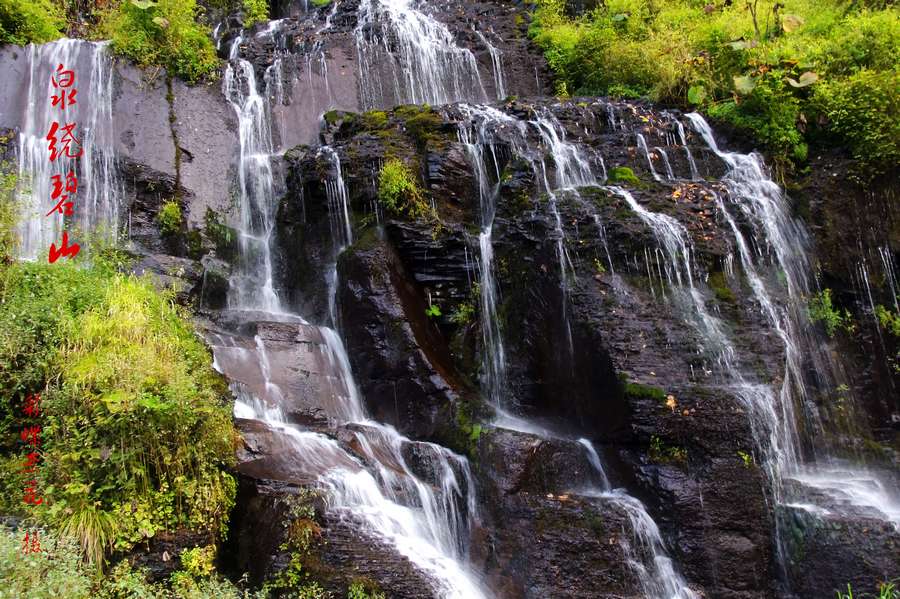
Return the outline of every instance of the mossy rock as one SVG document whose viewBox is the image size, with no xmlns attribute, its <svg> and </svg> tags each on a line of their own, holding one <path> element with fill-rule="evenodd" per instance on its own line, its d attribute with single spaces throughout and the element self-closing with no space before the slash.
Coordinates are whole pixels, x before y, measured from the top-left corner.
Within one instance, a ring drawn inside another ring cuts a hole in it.
<svg viewBox="0 0 900 599">
<path fill-rule="evenodd" d="M 640 181 L 631 168 L 627 167 L 617 166 L 610 169 L 607 174 L 607 183 L 620 184 L 639 185 Z"/>
</svg>

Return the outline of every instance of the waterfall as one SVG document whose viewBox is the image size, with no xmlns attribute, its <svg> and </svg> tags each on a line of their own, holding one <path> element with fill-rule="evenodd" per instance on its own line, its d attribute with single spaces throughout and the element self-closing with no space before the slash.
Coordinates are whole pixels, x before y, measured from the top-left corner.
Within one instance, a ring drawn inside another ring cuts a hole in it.
<svg viewBox="0 0 900 599">
<path fill-rule="evenodd" d="M 505 78 L 502 55 L 502 51 L 493 45 L 481 31 L 475 30 L 477 36 L 487 49 L 491 58 L 496 96 L 497 100 L 504 100 L 507 96 Z"/>
<path fill-rule="evenodd" d="M 481 314 L 484 345 L 483 368 L 485 373 L 483 388 L 498 414 L 494 425 L 547 439 L 560 437 L 552 432 L 515 414 L 503 394 L 506 368 L 502 337 L 496 314 L 496 284 L 493 272 L 492 232 L 500 177 L 496 148 L 502 139 L 512 152 L 528 160 L 549 197 L 549 207 L 555 223 L 561 281 L 564 289 L 568 258 L 565 251 L 562 224 L 556 204 L 562 190 L 577 195 L 577 188 L 598 185 L 590 163 L 578 146 L 567 141 L 561 124 L 548 109 L 526 123 L 490 107 L 461 105 L 460 109 L 466 120 L 459 125 L 459 139 L 467 149 L 478 186 L 482 220 L 479 241 L 481 256 Z M 646 597 L 670 599 L 697 599 L 668 556 L 658 527 L 642 503 L 621 489 L 612 489 L 598 453 L 588 439 L 578 439 L 601 481 L 601 489 L 587 489 L 584 495 L 604 499 L 618 506 L 627 515 L 631 528 L 631 540 L 622 539 L 623 549 Z M 554 162 L 555 179 L 551 182 L 543 151 L 549 152 Z M 537 134 L 541 145 L 536 154 L 527 137 L 529 130 Z M 681 246 L 686 265 L 691 260 L 682 237 Z M 497 183 L 493 184 L 487 170 L 492 166 Z M 565 294 L 563 300 L 563 315 L 568 325 Z"/>
<path fill-rule="evenodd" d="M 717 202 L 737 241 L 741 262 L 756 300 L 783 345 L 785 353 L 785 376 L 777 399 L 771 394 L 753 407 L 759 420 L 763 421 L 770 432 L 768 442 L 762 444 L 772 464 L 770 475 L 777 495 L 782 479 L 790 478 L 823 493 L 836 504 L 848 504 L 868 514 L 876 514 L 900 527 L 900 502 L 876 474 L 826 455 L 810 463 L 802 463 L 800 437 L 795 406 L 802 407 L 813 431 L 821 432 L 821 426 L 814 408 L 809 407 L 806 370 L 816 374 L 818 387 L 833 388 L 841 378 L 839 366 L 823 348 L 825 344 L 809 332 L 804 313 L 805 298 L 809 296 L 809 260 L 806 253 L 807 235 L 801 225 L 790 217 L 782 190 L 769 178 L 760 155 L 732 153 L 719 149 L 708 123 L 698 113 L 685 115 L 708 146 L 729 168 L 723 180 L 731 203 L 752 226 L 757 244 L 773 257 L 783 277 L 783 283 L 773 276 L 766 280 L 760 273 L 760 259 L 756 260 L 734 219 L 721 199 Z M 783 304 L 776 303 L 775 298 L 785 296 Z M 844 487 L 837 481 L 848 481 Z M 867 487 L 865 492 L 857 491 L 861 487 Z"/>
<path fill-rule="evenodd" d="M 275 380 L 268 347 L 258 334 L 251 349 L 223 335 L 210 334 L 217 368 L 230 375 L 237 398 L 234 416 L 262 422 L 292 446 L 292 467 L 301 471 L 325 491 L 329 516 L 352 522 L 353 526 L 387 542 L 426 575 L 438 596 L 450 599 L 470 599 L 488 596 L 465 565 L 469 520 L 476 518 L 474 482 L 466 459 L 431 443 L 416 443 L 419 459 L 427 461 L 433 480 L 425 480 L 406 459 L 403 448 L 414 443 L 391 428 L 368 419 L 342 339 L 334 328 L 315 326 L 283 307 L 275 290 L 272 253 L 277 205 L 269 108 L 264 98 L 277 97 L 278 88 L 259 93 L 252 64 L 239 56 L 239 35 L 226 70 L 223 91 L 238 116 L 240 149 L 238 166 L 240 255 L 229 293 L 230 308 L 261 311 L 284 326 L 296 328 L 296 337 L 311 336 L 320 340 L 316 345 L 328 381 L 320 408 L 333 426 L 341 428 L 353 437 L 354 454 L 325 434 L 304 430 L 288 421 L 280 405 L 286 393 Z M 353 242 L 348 191 L 337 152 L 326 146 L 319 153 L 331 165 L 325 183 L 335 256 Z M 337 283 L 336 267 L 332 266 L 329 278 L 329 309 L 332 325 L 337 321 L 334 301 Z M 241 374 L 262 379 L 255 387 L 239 382 Z M 281 77 L 266 77 L 268 89 Z"/>
<path fill-rule="evenodd" d="M 589 462 L 601 479 L 601 488 L 585 490 L 585 496 L 601 498 L 620 508 L 627 516 L 630 526 L 630 539 L 624 533 L 620 542 L 625 552 L 628 564 L 640 583 L 644 597 L 656 599 L 700 599 L 676 570 L 671 559 L 667 554 L 659 528 L 648 512 L 642 502 L 626 493 L 623 489 L 612 489 L 598 453 L 592 443 L 587 439 L 582 438 L 577 441 L 584 447 Z"/>
<path fill-rule="evenodd" d="M 124 190 L 117 169 L 112 113 L 113 91 L 113 67 L 104 42 L 97 43 L 71 39 L 62 39 L 41 45 L 29 45 L 26 50 L 28 69 L 28 96 L 24 123 L 18 139 L 18 181 L 16 196 L 20 209 L 17 226 L 20 258 L 31 260 L 45 260 L 50 243 L 60 244 L 63 229 L 68 230 L 78 240 L 89 234 L 115 239 L 118 232 L 120 210 L 123 202 Z M 53 121 L 63 124 L 76 123 L 74 133 L 84 153 L 77 159 L 68 159 L 62 156 L 51 162 L 46 136 Z M 64 182 L 70 170 L 75 172 L 78 181 L 72 216 L 65 217 L 57 212 L 50 216 L 45 216 L 52 208 L 52 177 L 57 174 Z M 59 64 L 75 72 L 76 101 L 64 110 L 51 106 L 51 96 L 57 92 L 52 83 L 51 76 Z"/>
<path fill-rule="evenodd" d="M 498 292 L 494 273 L 492 236 L 500 177 L 495 136 L 495 129 L 499 127 L 510 127 L 521 130 L 519 122 L 494 108 L 462 105 L 460 109 L 474 127 L 467 122 L 460 123 L 458 136 L 468 152 L 478 186 L 481 220 L 478 239 L 480 256 L 479 271 L 481 322 L 483 344 L 482 359 L 483 386 L 491 403 L 496 406 L 503 406 L 507 403 L 506 384 L 506 358 L 497 311 Z M 496 183 L 492 184 L 488 171 L 489 166 L 484 149 L 489 151 Z"/>
<path fill-rule="evenodd" d="M 459 46 L 447 27 L 420 9 L 421 0 L 361 0 L 358 11 L 358 23 L 355 33 L 359 63 L 362 103 L 366 109 L 399 104 L 445 104 L 457 101 L 485 101 L 487 97 L 474 54 L 469 49 Z"/>
<path fill-rule="evenodd" d="M 255 309 L 273 313 L 282 312 L 280 300 L 275 290 L 272 247 L 275 230 L 275 182 L 272 161 L 273 147 L 269 113 L 266 101 L 259 93 L 253 65 L 246 60 L 237 57 L 241 36 L 237 36 L 231 49 L 232 58 L 226 68 L 222 92 L 234 108 L 239 124 L 238 189 L 239 195 L 239 220 L 237 228 L 239 241 L 239 261 L 231 278 L 228 301 L 230 307 L 236 309 Z"/>
</svg>

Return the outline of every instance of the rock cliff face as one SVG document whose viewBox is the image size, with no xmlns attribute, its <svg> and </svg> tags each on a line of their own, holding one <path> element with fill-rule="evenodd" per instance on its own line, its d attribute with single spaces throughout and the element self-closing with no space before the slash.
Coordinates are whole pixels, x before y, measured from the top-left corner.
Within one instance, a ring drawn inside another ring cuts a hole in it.
<svg viewBox="0 0 900 599">
<path fill-rule="evenodd" d="M 897 495 L 897 341 L 873 315 L 897 295 L 895 180 L 866 195 L 844 178 L 837 158 L 821 157 L 808 181 L 785 200 L 762 170 L 753 181 L 736 176 L 736 158 L 718 148 L 742 147 L 741 140 L 708 138 L 696 118 L 648 105 L 587 98 L 562 102 L 541 98 L 549 86 L 546 64 L 526 42 L 527 15 L 518 2 L 424 2 L 430 39 L 449 72 L 436 75 L 479 83 L 464 92 L 415 79 L 423 63 L 402 54 L 407 28 L 424 14 L 400 2 L 337 0 L 320 9 L 293 2 L 272 3 L 277 20 L 245 31 L 235 14 L 215 28 L 221 58 L 248 65 L 237 94 L 227 95 L 219 83 L 192 87 L 115 62 L 112 108 L 116 163 L 125 191 L 124 219 L 137 270 L 178 286 L 236 393 L 241 485 L 225 562 L 258 584 L 288 567 L 298 504 L 313 509 L 318 539 L 303 563 L 329 591 L 344 595 L 354 577 L 374 581 L 391 597 L 638 597 L 821 598 L 850 583 L 861 589 L 897 574 L 898 510 L 890 504 Z M 857 333 L 828 340 L 801 312 L 800 300 L 816 291 L 812 276 L 856 306 Z M 381 169 L 392 160 L 405 164 L 422 193 L 426 216 L 412 218 L 379 200 Z M 272 150 L 254 168 L 242 171 L 249 117 L 234 100 L 259 92 Z M 278 311 L 233 294 L 249 258 L 269 257 Z M 23 129 L 28 93 L 8 85 L 0 89 L 0 129 Z M 8 46 L 0 50 L 3 78 L 27 80 L 28 51 Z M 271 171 L 272 205 L 261 210 L 239 181 Z M 175 198 L 186 216 L 176 231 L 162 232 L 157 216 L 164 201 Z M 388 28 L 383 6 L 401 7 L 405 19 Z M 262 245 L 258 243 L 260 212 L 274 219 Z M 785 219 L 761 208 L 789 206 Z M 592 2 L 569 2 L 575 12 Z"/>
</svg>

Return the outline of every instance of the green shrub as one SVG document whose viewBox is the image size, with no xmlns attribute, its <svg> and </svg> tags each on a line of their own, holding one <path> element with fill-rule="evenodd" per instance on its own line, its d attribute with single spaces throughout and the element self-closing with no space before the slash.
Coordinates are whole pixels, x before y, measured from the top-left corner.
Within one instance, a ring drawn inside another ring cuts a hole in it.
<svg viewBox="0 0 900 599">
<path fill-rule="evenodd" d="M 209 576 L 214 573 L 215 569 L 214 562 L 216 555 L 216 545 L 209 545 L 204 547 L 196 547 L 182 551 L 180 558 L 183 569 L 188 574 L 196 578 L 204 578 Z"/>
<path fill-rule="evenodd" d="M 0 43 L 10 43 L 24 46 L 29 43 L 42 43 L 54 40 L 62 36 L 66 24 L 58 5 L 50 0 L 0 0 Z"/>
<path fill-rule="evenodd" d="M 347 599 L 386 599 L 386 594 L 380 590 L 374 582 L 367 580 L 354 580 L 351 584 L 348 590 Z"/>
<path fill-rule="evenodd" d="M 250 27 L 255 24 L 260 22 L 267 21 L 269 17 L 269 9 L 267 0 L 243 0 L 244 20 L 244 27 Z"/>
<path fill-rule="evenodd" d="M 159 532 L 182 528 L 208 532 L 211 539 L 223 533 L 235 493 L 235 480 L 223 470 L 233 462 L 234 434 L 224 381 L 212 368 L 210 354 L 194 333 L 185 313 L 174 303 L 170 294 L 158 293 L 149 279 L 120 275 L 99 262 L 91 269 L 77 265 L 13 264 L 0 272 L 0 375 L 3 445 L 9 452 L 14 447 L 22 401 L 28 393 L 42 393 L 42 465 L 38 481 L 45 502 L 33 510 L 37 517 L 77 540 L 88 559 L 98 565 L 111 548 L 123 550 Z"/>
<path fill-rule="evenodd" d="M 827 82 L 817 86 L 814 98 L 815 105 L 828 120 L 827 131 L 834 135 L 835 141 L 844 143 L 854 157 L 867 164 L 872 168 L 871 176 L 893 168 L 900 160 L 900 70 L 885 72 L 862 70 L 843 80 Z"/>
<path fill-rule="evenodd" d="M 182 213 L 180 205 L 175 199 L 164 202 L 157 215 L 156 219 L 160 228 L 160 232 L 164 235 L 174 235 L 180 231 L 182 224 Z"/>
<path fill-rule="evenodd" d="M 195 18 L 199 10 L 195 0 L 122 0 L 118 5 L 103 12 L 100 27 L 101 35 L 112 40 L 114 50 L 142 66 L 163 66 L 171 73 L 190 83 L 195 83 L 204 78 L 212 77 L 217 71 L 219 63 L 207 27 L 196 22 Z"/>
<path fill-rule="evenodd" d="M 378 198 L 383 207 L 391 213 L 398 216 L 404 215 L 410 218 L 417 218 L 425 216 L 430 212 L 430 208 L 418 183 L 415 176 L 406 163 L 399 159 L 392 159 L 384 164 L 380 172 L 378 183 Z"/>
<path fill-rule="evenodd" d="M 14 194 L 16 189 L 18 177 L 14 171 L 14 165 L 3 161 L 0 165 L 0 265 L 9 263 L 15 255 L 18 242 L 15 227 L 17 220 L 17 212 Z"/>
<path fill-rule="evenodd" d="M 806 159 L 807 145 L 813 138 L 850 148 L 863 164 L 893 165 L 897 162 L 896 143 L 882 143 L 886 137 L 897 140 L 896 90 L 900 41 L 900 16 L 896 7 L 877 1 L 871 4 L 823 4 L 808 0 L 753 3 L 758 9 L 756 18 L 743 2 L 721 4 L 681 0 L 609 0 L 580 16 L 567 16 L 565 0 L 538 0 L 529 33 L 543 51 L 557 78 L 557 88 L 576 95 L 646 96 L 655 101 L 704 110 L 754 136 L 786 169 Z M 814 113 L 823 113 L 832 124 L 827 137 L 815 137 Z M 739 78 L 743 89 L 735 89 L 735 78 Z"/>
<path fill-rule="evenodd" d="M 808 315 L 811 322 L 817 322 L 822 323 L 829 337 L 833 337 L 836 332 L 839 328 L 848 328 L 851 324 L 851 318 L 849 313 L 845 310 L 841 311 L 833 305 L 831 291 L 830 289 L 825 289 L 808 300 Z"/>
<path fill-rule="evenodd" d="M 41 553 L 23 555 L 21 548 L 22 532 L 14 533 L 0 526 L 0 599 L 28 598 L 33 599 L 264 599 L 264 592 L 250 593 L 242 592 L 227 580 L 215 576 L 196 580 L 184 572 L 175 572 L 169 584 L 149 582 L 144 571 L 133 569 L 125 559 L 103 575 L 99 575 L 82 561 L 79 547 L 70 539 L 60 537 L 50 531 L 41 531 Z"/>
</svg>

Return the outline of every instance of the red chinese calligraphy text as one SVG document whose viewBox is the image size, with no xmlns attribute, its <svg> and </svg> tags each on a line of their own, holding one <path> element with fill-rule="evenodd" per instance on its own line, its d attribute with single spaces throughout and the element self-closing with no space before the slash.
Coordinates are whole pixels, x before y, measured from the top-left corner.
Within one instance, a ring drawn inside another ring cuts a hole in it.
<svg viewBox="0 0 900 599">
<path fill-rule="evenodd" d="M 54 88 L 59 89 L 59 93 L 52 96 L 52 106 L 59 106 L 64 110 L 69 105 L 77 103 L 75 99 L 77 92 L 75 88 L 69 89 L 74 83 L 75 76 L 73 71 L 65 69 L 64 65 L 59 64 L 56 70 L 56 74 L 50 77 Z"/>
<path fill-rule="evenodd" d="M 25 536 L 22 543 L 22 553 L 26 554 L 35 553 L 40 553 L 41 549 L 39 533 L 38 529 L 32 529 L 30 530 L 26 530 Z"/>
<path fill-rule="evenodd" d="M 68 236 L 67 231 L 63 231 L 62 245 L 58 249 L 55 243 L 51 243 L 49 250 L 48 262 L 52 264 L 58 260 L 61 256 L 71 258 L 75 257 L 80 252 L 80 246 L 76 242 L 71 245 L 68 244 Z"/>
<path fill-rule="evenodd" d="M 56 205 L 44 216 L 48 216 L 56 212 L 69 216 L 73 214 L 74 202 L 68 200 L 71 194 L 73 197 L 77 192 L 77 178 L 72 170 L 66 175 L 65 184 L 63 184 L 62 175 L 52 175 L 53 189 L 51 199 L 57 201 Z M 68 193 L 62 193 L 63 189 Z"/>
<path fill-rule="evenodd" d="M 50 161 L 54 162 L 59 155 L 63 154 L 69 158 L 77 158 L 81 156 L 83 151 L 79 141 L 74 135 L 73 131 L 77 123 L 68 123 L 60 127 L 59 123 L 54 121 L 46 138 L 49 143 Z M 56 134 L 62 129 L 62 137 L 57 139 Z M 74 141 L 78 148 L 76 153 L 72 146 Z M 57 143 L 61 146 L 57 148 Z"/>
</svg>

